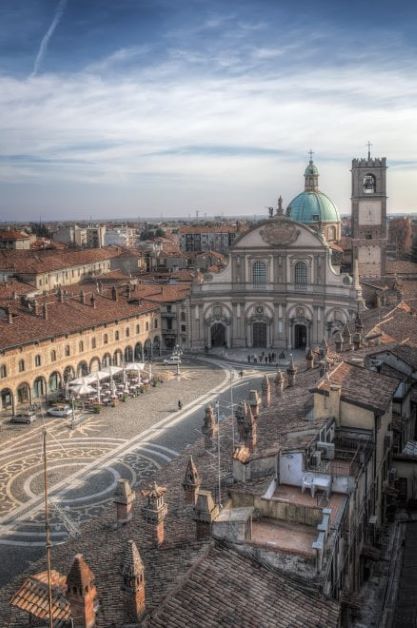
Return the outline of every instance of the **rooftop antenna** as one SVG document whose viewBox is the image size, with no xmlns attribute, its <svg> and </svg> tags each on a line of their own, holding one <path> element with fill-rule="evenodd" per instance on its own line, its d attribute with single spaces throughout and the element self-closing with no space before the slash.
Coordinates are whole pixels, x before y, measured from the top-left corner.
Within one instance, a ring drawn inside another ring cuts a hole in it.
<svg viewBox="0 0 417 628">
<path fill-rule="evenodd" d="M 367 143 L 368 151 L 368 160 L 372 159 L 371 158 L 371 148 L 372 144 L 369 140 Z"/>
</svg>

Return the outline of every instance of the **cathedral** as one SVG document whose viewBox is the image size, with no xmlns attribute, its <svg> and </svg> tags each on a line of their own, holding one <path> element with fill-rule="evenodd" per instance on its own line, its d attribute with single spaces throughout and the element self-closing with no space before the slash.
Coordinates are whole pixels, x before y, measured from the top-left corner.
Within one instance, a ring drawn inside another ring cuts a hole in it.
<svg viewBox="0 0 417 628">
<path fill-rule="evenodd" d="M 321 343 L 355 316 L 360 289 L 358 273 L 354 282 L 351 275 L 342 273 L 332 262 L 331 244 L 341 238 L 341 221 L 337 207 L 328 196 L 319 190 L 319 172 L 310 155 L 310 160 L 304 173 L 305 189 L 290 202 L 284 215 L 281 198 L 278 203 L 277 213 L 236 239 L 229 253 L 227 266 L 219 273 L 205 275 L 203 283 L 193 286 L 190 301 L 190 349 L 201 350 L 208 347 L 286 349 L 302 349 Z"/>
</svg>

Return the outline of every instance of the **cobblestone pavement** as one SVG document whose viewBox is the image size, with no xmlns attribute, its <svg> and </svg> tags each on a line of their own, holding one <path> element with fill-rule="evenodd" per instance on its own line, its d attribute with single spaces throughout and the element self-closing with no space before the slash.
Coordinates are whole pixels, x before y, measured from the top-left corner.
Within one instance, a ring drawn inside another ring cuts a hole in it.
<svg viewBox="0 0 417 628">
<path fill-rule="evenodd" d="M 146 483 L 159 467 L 167 463 L 200 435 L 205 405 L 217 399 L 220 403 L 220 413 L 230 413 L 230 380 L 234 376 L 234 402 L 246 397 L 253 384 L 263 373 L 245 370 L 246 377 L 240 379 L 236 371 L 225 369 L 213 360 L 201 360 L 193 359 L 182 365 L 180 378 L 175 377 L 171 367 L 159 367 L 172 376 L 170 380 L 136 398 L 120 404 L 115 408 L 107 408 L 97 415 L 88 415 L 72 430 L 68 419 L 45 419 L 36 425 L 19 427 L 17 431 L 9 432 L 0 454 L 0 586 L 43 552 L 45 543 L 43 509 L 42 440 L 43 427 L 47 427 L 49 499 L 53 543 L 65 542 L 69 535 L 77 535 L 81 523 L 100 514 L 112 499 L 115 486 L 119 477 L 128 478 L 136 487 Z M 183 410 L 177 411 L 178 398 L 183 403 Z M 6 433 L 0 432 L 0 443 Z"/>
</svg>

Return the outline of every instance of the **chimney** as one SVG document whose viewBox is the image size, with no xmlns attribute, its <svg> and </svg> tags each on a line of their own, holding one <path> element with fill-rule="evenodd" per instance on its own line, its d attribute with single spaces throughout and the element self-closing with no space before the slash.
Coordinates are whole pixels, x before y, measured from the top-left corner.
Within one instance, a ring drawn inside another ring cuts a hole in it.
<svg viewBox="0 0 417 628">
<path fill-rule="evenodd" d="M 265 375 L 262 382 L 262 404 L 264 408 L 266 408 L 270 407 L 271 403 L 271 387 L 269 377 Z"/>
<path fill-rule="evenodd" d="M 44 303 L 43 306 L 43 310 L 42 308 L 43 314 L 43 318 L 46 320 L 48 320 L 48 307 L 47 303 Z"/>
<path fill-rule="evenodd" d="M 7 319 L 9 324 L 12 324 L 13 322 L 13 316 L 12 312 L 10 308 L 7 308 Z"/>
<path fill-rule="evenodd" d="M 341 390 L 341 385 L 331 383 L 329 391 L 329 405 L 328 403 L 329 416 L 334 417 L 338 423 L 340 416 L 340 412 Z"/>
<path fill-rule="evenodd" d="M 314 354 L 310 346 L 306 354 L 306 361 L 307 369 L 310 370 L 314 368 Z"/>
<path fill-rule="evenodd" d="M 361 348 L 361 340 L 362 342 L 361 333 L 359 332 L 355 332 L 353 335 L 353 348 L 355 352 Z"/>
<path fill-rule="evenodd" d="M 112 289 L 112 300 L 117 302 L 118 300 L 118 295 L 117 290 L 115 286 L 113 286 Z"/>
<path fill-rule="evenodd" d="M 81 304 L 85 304 L 85 294 L 84 290 L 81 289 L 80 292 L 80 302 Z"/>
<path fill-rule="evenodd" d="M 152 531 L 156 545 L 159 546 L 164 542 L 164 522 L 168 508 L 164 501 L 164 495 L 166 491 L 166 487 L 159 486 L 154 482 L 151 488 L 140 493 L 145 497 L 147 497 L 147 501 L 146 505 L 142 507 L 142 514 L 149 527 Z"/>
<path fill-rule="evenodd" d="M 63 303 L 64 301 L 64 295 L 63 291 L 61 287 L 59 287 L 57 294 L 59 302 Z"/>
<path fill-rule="evenodd" d="M 283 393 L 284 387 L 284 376 L 281 370 L 279 368 L 275 377 L 275 389 L 277 397 L 281 397 Z"/>
<path fill-rule="evenodd" d="M 295 384 L 295 380 L 297 371 L 297 368 L 295 367 L 293 358 L 292 353 L 290 357 L 290 362 L 286 372 L 287 372 L 288 380 L 288 386 L 292 388 Z"/>
<path fill-rule="evenodd" d="M 210 449 L 213 445 L 213 437 L 217 431 L 218 427 L 217 421 L 214 412 L 213 408 L 210 404 L 206 407 L 202 431 L 205 438 L 205 442 L 204 445 L 206 449 Z"/>
<path fill-rule="evenodd" d="M 337 353 L 340 353 L 342 351 L 343 347 L 343 342 L 342 337 L 340 333 L 340 331 L 337 331 L 334 337 L 335 345 L 335 349 Z"/>
<path fill-rule="evenodd" d="M 190 456 L 186 469 L 184 479 L 182 484 L 184 491 L 185 503 L 194 505 L 196 500 L 196 494 L 198 491 L 201 484 L 201 480 L 196 467 L 193 461 L 192 456 Z"/>
<path fill-rule="evenodd" d="M 125 479 L 119 479 L 117 485 L 114 495 L 114 502 L 116 506 L 117 527 L 124 525 L 132 519 L 132 514 L 133 502 L 135 498 L 135 494 L 132 490 L 129 481 Z"/>
<path fill-rule="evenodd" d="M 235 414 L 236 418 L 239 436 L 240 439 L 250 451 L 253 451 L 256 445 L 257 436 L 256 431 L 256 420 L 253 414 L 251 405 L 245 401 L 238 404 L 238 406 Z"/>
<path fill-rule="evenodd" d="M 343 342 L 343 346 L 346 351 L 350 351 L 352 349 L 351 334 L 347 324 L 345 324 L 342 334 Z"/>
<path fill-rule="evenodd" d="M 260 399 L 257 390 L 250 390 L 249 393 L 249 399 L 248 401 L 255 421 L 258 417 L 260 405 Z"/>
<path fill-rule="evenodd" d="M 40 312 L 39 304 L 37 300 L 35 299 L 33 303 L 34 307 L 34 312 L 35 316 L 39 316 Z"/>
<path fill-rule="evenodd" d="M 214 501 L 211 491 L 205 490 L 198 490 L 194 511 L 195 512 L 194 517 L 196 524 L 196 541 L 202 541 L 210 538 L 212 522 L 216 519 L 219 513 L 219 506 Z"/>
<path fill-rule="evenodd" d="M 94 294 L 91 295 L 90 303 L 91 301 L 91 305 L 95 310 L 97 306 L 96 302 L 96 298 Z"/>
<path fill-rule="evenodd" d="M 144 566 L 136 545 L 133 540 L 129 540 L 125 552 L 120 568 L 122 579 L 121 589 L 124 603 L 123 605 L 126 610 L 126 618 L 128 622 L 136 623 L 141 617 L 145 610 L 145 589 Z"/>
<path fill-rule="evenodd" d="M 77 554 L 74 558 L 73 563 L 67 577 L 67 589 L 66 596 L 70 606 L 72 620 L 74 628 L 94 628 L 96 621 L 96 606 L 95 602 L 96 596 L 96 588 L 94 584 L 95 577 L 81 554 Z"/>
</svg>

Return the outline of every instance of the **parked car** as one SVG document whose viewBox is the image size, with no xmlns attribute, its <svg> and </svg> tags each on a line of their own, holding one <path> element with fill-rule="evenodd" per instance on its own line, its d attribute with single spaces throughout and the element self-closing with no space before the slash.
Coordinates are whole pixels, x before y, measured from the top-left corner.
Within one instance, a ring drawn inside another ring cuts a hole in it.
<svg viewBox="0 0 417 628">
<path fill-rule="evenodd" d="M 53 406 L 47 409 L 47 415 L 63 418 L 70 416 L 72 413 L 72 408 L 68 405 L 62 405 L 60 406 Z"/>
<path fill-rule="evenodd" d="M 169 358 L 165 359 L 164 358 L 164 363 L 167 364 L 181 364 L 181 359 L 179 356 L 171 355 Z"/>
<path fill-rule="evenodd" d="M 36 421 L 37 417 L 35 413 L 31 412 L 22 412 L 13 416 L 10 421 L 11 423 L 22 424 L 30 424 Z"/>
</svg>

